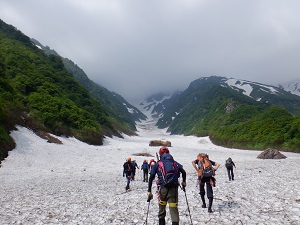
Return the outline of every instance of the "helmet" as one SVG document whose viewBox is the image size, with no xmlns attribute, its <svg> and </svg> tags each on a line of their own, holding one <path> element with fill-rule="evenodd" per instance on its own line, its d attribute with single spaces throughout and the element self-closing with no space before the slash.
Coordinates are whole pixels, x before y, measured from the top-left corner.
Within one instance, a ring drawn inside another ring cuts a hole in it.
<svg viewBox="0 0 300 225">
<path fill-rule="evenodd" d="M 131 161 L 131 158 L 129 157 L 128 156 L 127 161 Z"/>
<path fill-rule="evenodd" d="M 159 155 L 161 156 L 165 153 L 169 153 L 169 149 L 165 146 L 162 146 L 159 151 Z"/>
</svg>

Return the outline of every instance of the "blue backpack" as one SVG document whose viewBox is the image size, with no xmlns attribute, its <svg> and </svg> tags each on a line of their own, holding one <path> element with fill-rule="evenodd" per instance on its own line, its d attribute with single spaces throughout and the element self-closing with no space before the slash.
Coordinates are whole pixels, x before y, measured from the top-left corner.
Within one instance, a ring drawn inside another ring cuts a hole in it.
<svg viewBox="0 0 300 225">
<path fill-rule="evenodd" d="M 161 178 L 159 182 L 159 184 L 168 187 L 166 186 L 178 185 L 179 171 L 177 164 L 171 155 L 167 153 L 166 153 L 163 155 L 162 156 L 160 161 L 158 161 L 158 170 L 161 174 Z"/>
<path fill-rule="evenodd" d="M 146 170 L 150 169 L 149 168 L 149 164 L 147 162 L 143 162 L 142 167 L 141 165 L 141 169 Z"/>
</svg>

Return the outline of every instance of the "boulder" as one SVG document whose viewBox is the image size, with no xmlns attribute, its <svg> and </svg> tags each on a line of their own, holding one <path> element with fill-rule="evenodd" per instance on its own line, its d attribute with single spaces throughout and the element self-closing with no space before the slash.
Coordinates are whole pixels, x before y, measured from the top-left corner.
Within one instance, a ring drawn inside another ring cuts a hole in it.
<svg viewBox="0 0 300 225">
<path fill-rule="evenodd" d="M 271 149 L 269 148 L 267 149 L 257 156 L 257 158 L 264 159 L 283 159 L 287 158 L 286 156 L 281 153 L 276 149 Z"/>
<path fill-rule="evenodd" d="M 149 142 L 149 146 L 162 146 L 171 147 L 171 142 L 166 140 L 152 140 Z"/>
</svg>

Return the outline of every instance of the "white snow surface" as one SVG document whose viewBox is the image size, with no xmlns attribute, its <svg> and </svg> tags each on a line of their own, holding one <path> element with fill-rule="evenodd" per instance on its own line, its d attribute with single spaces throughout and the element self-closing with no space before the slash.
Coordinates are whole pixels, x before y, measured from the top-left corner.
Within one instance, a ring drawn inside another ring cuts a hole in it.
<svg viewBox="0 0 300 225">
<path fill-rule="evenodd" d="M 131 157 L 140 166 L 145 158 L 149 161 L 152 157 L 135 156 L 134 153 L 149 153 L 154 156 L 160 147 L 149 147 L 149 140 L 164 139 L 171 141 L 172 145 L 169 149 L 175 160 L 182 164 L 187 173 L 187 181 L 186 194 L 179 188 L 179 202 L 180 224 L 190 224 L 189 208 L 193 224 L 300 224 L 300 175 L 299 170 L 300 154 L 292 153 L 284 153 L 288 159 L 276 160 L 264 160 L 256 158 L 262 151 L 254 151 L 224 148 L 212 144 L 208 137 L 199 137 L 175 135 L 170 135 L 164 130 L 159 130 L 153 125 L 155 121 L 145 121 L 138 125 L 138 136 L 119 138 L 106 138 L 103 146 L 91 146 L 72 138 L 57 137 L 62 141 L 63 145 L 49 143 L 35 135 L 31 130 L 21 127 L 11 133 L 17 146 L 2 163 L 0 170 L 1 187 L 0 198 L 0 224 L 104 224 L 120 225 L 125 224 L 134 224 L 141 225 L 145 224 L 148 206 L 149 210 L 147 224 L 158 224 L 158 207 L 155 182 L 151 188 L 155 198 L 147 205 L 147 183 L 142 182 L 142 172 L 138 169 L 135 181 L 131 181 L 131 191 L 125 192 L 126 179 L 122 176 L 123 164 L 127 157 Z M 197 175 L 192 166 L 191 162 L 201 152 L 208 153 L 211 159 L 221 164 L 216 176 L 217 185 L 214 189 L 213 213 L 209 214 L 206 209 L 201 208 L 199 192 L 197 185 Z M 224 164 L 228 157 L 232 158 L 236 164 L 234 181 L 229 182 Z M 169 213 L 167 210 L 167 224 L 171 224 Z"/>
</svg>

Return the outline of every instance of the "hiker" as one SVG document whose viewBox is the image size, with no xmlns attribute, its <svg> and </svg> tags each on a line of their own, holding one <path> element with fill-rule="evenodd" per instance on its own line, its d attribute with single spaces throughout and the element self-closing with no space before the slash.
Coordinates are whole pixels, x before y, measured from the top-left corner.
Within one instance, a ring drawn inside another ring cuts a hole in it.
<svg viewBox="0 0 300 225">
<path fill-rule="evenodd" d="M 229 181 L 234 180 L 233 166 L 234 167 L 236 168 L 235 164 L 230 157 L 226 160 L 225 165 L 225 166 L 227 170 Z"/>
<path fill-rule="evenodd" d="M 132 169 L 133 167 L 132 174 L 132 180 L 136 180 L 135 179 L 136 168 L 140 169 L 139 168 L 135 160 L 134 160 L 130 163 L 132 163 Z"/>
<path fill-rule="evenodd" d="M 151 159 L 149 163 L 150 167 L 150 169 L 152 169 L 156 163 L 155 159 Z"/>
<path fill-rule="evenodd" d="M 132 176 L 133 168 L 131 161 L 131 160 L 130 156 L 128 159 L 127 157 L 127 161 L 123 164 L 123 177 L 125 177 L 126 175 L 127 183 L 126 188 L 125 186 L 126 191 L 130 189 L 130 181 L 132 180 Z"/>
<path fill-rule="evenodd" d="M 184 189 L 186 185 L 186 173 L 182 165 L 175 161 L 174 161 L 173 157 L 169 154 L 168 148 L 163 146 L 159 151 L 160 159 L 153 167 L 150 172 L 150 176 L 148 184 L 148 201 L 152 199 L 153 195 L 151 191 L 152 183 L 154 179 L 156 174 L 158 175 L 157 185 L 157 189 L 159 205 L 159 211 L 158 215 L 159 221 L 159 225 L 165 225 L 166 208 L 167 202 L 169 205 L 169 210 L 172 222 L 172 225 L 179 225 L 178 198 L 178 188 L 179 184 L 178 179 L 181 172 L 182 176 L 182 182 L 181 184 Z"/>
<path fill-rule="evenodd" d="M 215 186 L 216 179 L 214 178 L 215 172 L 218 168 L 219 168 L 220 164 L 210 160 L 208 155 L 207 154 L 199 153 L 196 160 L 192 161 L 192 164 L 198 174 L 198 179 L 200 191 L 201 201 L 202 199 L 202 208 L 206 208 L 205 197 L 205 190 L 204 186 L 206 183 L 206 187 L 207 197 L 209 201 L 208 210 L 209 213 L 212 213 L 213 193 L 213 188 L 211 187 Z"/>
<path fill-rule="evenodd" d="M 143 182 L 148 182 L 148 174 L 150 166 L 147 162 L 146 158 L 143 162 L 143 164 L 141 166 L 141 170 L 143 170 Z"/>
</svg>

